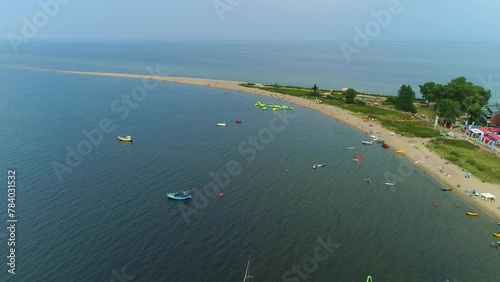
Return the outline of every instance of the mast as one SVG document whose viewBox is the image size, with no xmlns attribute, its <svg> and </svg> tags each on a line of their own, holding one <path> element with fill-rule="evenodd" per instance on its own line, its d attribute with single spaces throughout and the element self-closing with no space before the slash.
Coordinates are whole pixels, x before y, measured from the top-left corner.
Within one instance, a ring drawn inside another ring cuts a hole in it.
<svg viewBox="0 0 500 282">
<path fill-rule="evenodd" d="M 247 279 L 252 278 L 254 277 L 249 275 L 250 274 L 249 272 L 250 260 L 251 256 L 249 256 L 249 259 L 247 263 L 247 267 L 245 273 L 244 279 L 243 282 L 250 281 Z"/>
</svg>

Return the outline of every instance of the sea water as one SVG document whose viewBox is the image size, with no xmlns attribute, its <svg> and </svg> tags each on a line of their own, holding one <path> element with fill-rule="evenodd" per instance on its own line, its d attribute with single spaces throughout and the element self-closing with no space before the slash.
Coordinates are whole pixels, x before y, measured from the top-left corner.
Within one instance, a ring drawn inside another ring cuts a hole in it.
<svg viewBox="0 0 500 282">
<path fill-rule="evenodd" d="M 500 99 L 500 69 L 496 62 L 500 60 L 500 55 L 497 51 L 500 47 L 500 43 L 482 42 L 372 42 L 358 54 L 353 54 L 348 60 L 339 47 L 342 42 L 277 42 L 247 41 L 170 41 L 166 42 L 142 41 L 31 41 L 15 52 L 5 40 L 0 46 L 0 65 L 24 66 L 76 70 L 133 73 L 148 74 L 144 67 L 160 65 L 161 74 L 174 76 L 195 77 L 311 87 L 316 83 L 320 88 L 335 89 L 350 87 L 362 92 L 395 95 L 402 84 L 411 85 L 419 98 L 419 86 L 429 81 L 445 84 L 455 77 L 464 76 L 470 81 L 492 91 L 491 104 Z"/>
<path fill-rule="evenodd" d="M 123 96 L 144 85 L 142 80 L 111 77 L 97 77 L 9 68 L 0 68 L 0 116 L 1 172 L 15 168 L 17 175 L 16 275 L 7 274 L 7 233 L 5 221 L 0 234 L 4 260 L 0 281 L 234 281 L 243 277 L 250 254 L 250 269 L 255 281 L 365 281 L 368 275 L 379 281 L 497 281 L 500 274 L 497 263 L 500 252 L 490 247 L 493 232 L 498 231 L 496 222 L 487 216 L 467 217 L 464 212 L 475 209 L 452 193 L 442 192 L 440 184 L 400 156 L 377 145 L 363 146 L 364 134 L 322 114 L 293 105 L 294 110 L 275 113 L 253 106 L 256 101 L 289 105 L 283 101 L 232 91 L 159 82 L 130 104 L 123 102 Z M 103 66 L 93 66 L 82 57 L 51 62 L 40 60 L 35 66 L 105 71 L 120 71 L 102 56 Z M 187 188 L 193 189 L 193 200 L 182 202 L 167 199 L 165 193 L 180 191 Z M 117 135 L 132 135 L 134 143 L 120 143 Z M 0 215 L 5 220 L 7 200 L 5 192 Z M 392 178 L 397 185 L 390 187 L 383 184 Z M 216 127 L 217 122 L 228 122 L 227 128 Z M 352 160 L 358 154 L 364 155 L 360 163 Z M 316 163 L 325 163 L 325 167 L 312 169 Z M 462 203 L 460 208 L 454 207 L 457 200 Z M 369 176 L 373 183 L 362 181 Z"/>
</svg>

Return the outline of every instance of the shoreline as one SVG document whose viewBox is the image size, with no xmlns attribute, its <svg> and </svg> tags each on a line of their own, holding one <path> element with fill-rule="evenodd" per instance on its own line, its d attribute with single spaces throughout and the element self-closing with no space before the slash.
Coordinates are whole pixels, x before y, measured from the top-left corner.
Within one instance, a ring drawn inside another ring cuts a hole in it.
<svg viewBox="0 0 500 282">
<path fill-rule="evenodd" d="M 481 193 L 487 192 L 500 197 L 500 185 L 489 183 L 484 183 L 473 175 L 469 178 L 465 178 L 465 171 L 459 166 L 449 163 L 424 145 L 433 138 L 414 138 L 401 136 L 397 134 L 391 135 L 389 130 L 384 128 L 376 121 L 363 122 L 363 118 L 357 117 L 347 110 L 322 104 L 300 97 L 291 96 L 259 89 L 239 86 L 243 82 L 213 79 L 178 77 L 151 75 L 98 72 L 78 71 L 22 67 L 15 67 L 36 71 L 45 71 L 72 74 L 142 79 L 146 79 L 222 89 L 236 91 L 263 96 L 280 100 L 302 107 L 312 109 L 338 121 L 342 122 L 366 134 L 368 140 L 370 135 L 377 135 L 390 146 L 389 150 L 407 150 L 405 158 L 411 161 L 413 165 L 429 174 L 442 185 L 453 187 L 451 191 L 470 204 L 486 213 L 500 222 L 500 204 L 483 200 L 477 197 L 468 197 L 464 192 L 465 188 L 470 191 L 474 189 Z M 370 146 L 360 144 L 362 140 L 356 140 L 353 146 Z M 371 131 L 377 131 L 377 134 L 372 134 Z M 376 146 L 380 143 L 375 143 L 371 146 Z M 465 217 L 465 210 L 461 208 Z"/>
</svg>

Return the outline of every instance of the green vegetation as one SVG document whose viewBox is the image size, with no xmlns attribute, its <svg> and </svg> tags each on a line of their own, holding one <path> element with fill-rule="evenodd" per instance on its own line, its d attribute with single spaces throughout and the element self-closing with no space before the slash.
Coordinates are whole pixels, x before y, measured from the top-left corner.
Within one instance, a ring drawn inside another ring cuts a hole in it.
<svg viewBox="0 0 500 282">
<path fill-rule="evenodd" d="M 357 95 L 356 91 L 352 88 L 349 88 L 345 93 L 345 99 L 346 103 L 351 104 L 353 104 Z"/>
<path fill-rule="evenodd" d="M 463 168 L 479 178 L 490 183 L 500 184 L 500 158 L 497 157 L 486 151 L 479 151 L 480 147 L 465 140 L 456 140 L 439 137 L 432 140 L 426 145 L 449 161 Z"/>
<path fill-rule="evenodd" d="M 251 88 L 256 88 L 256 84 L 254 83 L 241 83 L 238 85 Z"/>
<path fill-rule="evenodd" d="M 416 113 L 416 109 L 414 103 L 415 97 L 415 93 L 412 89 L 410 85 L 402 85 L 399 90 L 398 93 L 395 103 L 396 108 L 403 111 L 407 112 Z"/>
<path fill-rule="evenodd" d="M 419 105 L 421 104 L 417 105 L 416 104 L 416 109 L 418 113 L 425 115 L 429 117 L 435 117 L 437 114 L 437 112 L 428 107 L 424 105 Z"/>
<path fill-rule="evenodd" d="M 476 121 L 481 114 L 481 107 L 485 106 L 491 97 L 491 91 L 467 81 L 466 77 L 459 77 L 454 79 L 453 79 L 445 85 L 437 84 L 434 82 L 427 82 L 419 86 L 422 97 L 428 101 L 428 106 L 430 102 L 436 102 L 436 109 L 439 115 L 452 122 L 465 113 L 472 121 Z"/>
</svg>

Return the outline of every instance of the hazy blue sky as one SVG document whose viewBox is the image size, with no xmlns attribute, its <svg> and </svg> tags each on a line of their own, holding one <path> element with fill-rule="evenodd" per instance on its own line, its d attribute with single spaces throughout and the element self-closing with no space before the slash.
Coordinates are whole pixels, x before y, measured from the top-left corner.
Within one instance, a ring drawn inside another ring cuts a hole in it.
<svg viewBox="0 0 500 282">
<path fill-rule="evenodd" d="M 48 17 L 48 22 L 36 31 L 35 39 L 127 39 L 188 40 L 318 40 L 353 41 L 355 34 L 354 28 L 358 27 L 363 30 L 367 24 L 374 19 L 372 13 L 386 8 L 390 0 L 214 0 L 181 1 L 177 0 L 100 0 L 58 0 L 60 2 L 70 2 L 64 5 L 60 4 L 59 11 Z M 372 40 L 381 41 L 500 41 L 500 0 L 399 0 L 402 10 L 399 14 L 393 14 L 389 24 L 381 29 Z M 57 0 L 24 0 L 22 1 L 2 1 L 2 8 L 0 12 L 0 36 L 5 39 L 10 32 L 23 36 L 24 17 L 33 23 L 33 17 L 38 14 L 38 21 L 43 23 L 39 2 L 53 2 Z M 240 3 L 224 13 L 222 21 L 213 3 Z"/>
</svg>

